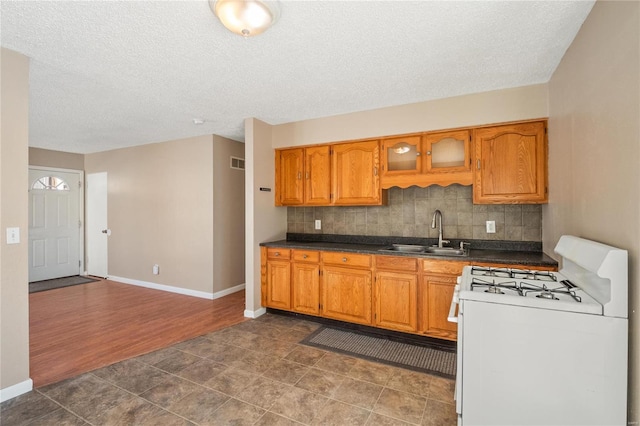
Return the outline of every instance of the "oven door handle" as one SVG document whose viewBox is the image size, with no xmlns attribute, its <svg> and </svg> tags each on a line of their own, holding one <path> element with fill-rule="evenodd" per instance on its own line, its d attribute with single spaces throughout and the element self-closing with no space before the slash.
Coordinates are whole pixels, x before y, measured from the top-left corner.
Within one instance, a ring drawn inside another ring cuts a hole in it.
<svg viewBox="0 0 640 426">
<path fill-rule="evenodd" d="M 458 283 L 454 288 L 454 291 L 449 311 L 448 316 L 448 321 L 453 323 L 457 323 L 458 322 L 457 309 L 456 309 L 459 303 L 459 291 L 460 287 Z"/>
</svg>

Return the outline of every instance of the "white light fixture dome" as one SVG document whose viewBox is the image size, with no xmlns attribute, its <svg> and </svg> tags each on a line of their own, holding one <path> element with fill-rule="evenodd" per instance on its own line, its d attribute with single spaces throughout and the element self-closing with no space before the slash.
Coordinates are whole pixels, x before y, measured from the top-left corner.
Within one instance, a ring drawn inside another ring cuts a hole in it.
<svg viewBox="0 0 640 426">
<path fill-rule="evenodd" d="M 273 25 L 277 20 L 279 16 L 279 7 L 277 1 L 251 0 L 209 0 L 209 4 L 212 11 L 226 28 L 235 33 L 246 37 L 255 36 L 265 31 Z"/>
</svg>

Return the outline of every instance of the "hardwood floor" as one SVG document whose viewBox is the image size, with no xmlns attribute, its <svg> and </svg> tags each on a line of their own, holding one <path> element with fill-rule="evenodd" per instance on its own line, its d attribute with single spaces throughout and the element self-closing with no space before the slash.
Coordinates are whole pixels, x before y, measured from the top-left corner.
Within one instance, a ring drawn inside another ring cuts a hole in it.
<svg viewBox="0 0 640 426">
<path fill-rule="evenodd" d="M 202 299 L 103 280 L 93 283 L 30 294 L 30 375 L 36 388 L 155 350 L 244 321 L 244 309 L 245 293 L 241 291 L 215 300 Z"/>
</svg>

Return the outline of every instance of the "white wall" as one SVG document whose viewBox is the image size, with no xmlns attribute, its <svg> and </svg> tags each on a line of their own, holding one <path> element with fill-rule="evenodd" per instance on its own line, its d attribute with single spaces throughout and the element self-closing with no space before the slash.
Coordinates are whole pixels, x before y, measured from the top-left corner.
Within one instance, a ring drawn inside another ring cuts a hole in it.
<svg viewBox="0 0 640 426">
<path fill-rule="evenodd" d="M 28 98 L 29 59 L 21 54 L 2 48 L 0 76 L 1 83 L 0 184 L 1 201 L 0 212 L 0 387 L 0 401 L 12 398 L 31 389 L 33 384 L 29 378 L 29 322 L 28 287 Z M 5 245 L 5 231 L 6 227 L 19 227 L 21 240 L 19 244 Z"/>
<path fill-rule="evenodd" d="M 286 208 L 275 207 L 274 203 L 275 187 L 275 155 L 272 147 L 271 126 L 254 118 L 245 119 L 246 191 L 246 297 L 245 317 L 256 317 L 265 312 L 261 306 L 260 273 L 260 242 L 283 239 L 286 234 Z M 260 191 L 260 187 L 271 188 L 271 192 Z"/>
<path fill-rule="evenodd" d="M 543 245 L 549 254 L 562 234 L 572 234 L 626 249 L 629 253 L 630 391 L 630 398 L 629 424 L 637 424 L 640 420 L 640 43 L 640 2 L 608 2 L 598 1 L 556 70 L 549 83 L 550 118 L 549 123 L 549 204 L 543 208 Z"/>
</svg>

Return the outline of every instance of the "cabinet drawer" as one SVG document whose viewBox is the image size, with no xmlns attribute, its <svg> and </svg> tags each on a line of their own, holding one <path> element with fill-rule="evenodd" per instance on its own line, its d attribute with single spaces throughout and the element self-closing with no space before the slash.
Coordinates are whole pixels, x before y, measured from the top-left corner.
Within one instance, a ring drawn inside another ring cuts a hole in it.
<svg viewBox="0 0 640 426">
<path fill-rule="evenodd" d="M 288 249 L 278 248 L 268 248 L 267 251 L 267 258 L 270 260 L 289 260 L 290 258 L 290 252 L 292 252 Z"/>
<path fill-rule="evenodd" d="M 428 274 L 429 273 L 443 274 L 460 275 L 462 271 L 463 267 L 470 264 L 469 262 L 461 261 L 449 261 L 441 260 L 423 259 L 423 272 Z"/>
<path fill-rule="evenodd" d="M 322 257 L 324 263 L 329 264 L 369 268 L 371 265 L 371 255 L 359 254 L 354 253 L 336 252 L 323 252 Z"/>
<path fill-rule="evenodd" d="M 396 256 L 375 256 L 375 263 L 377 269 L 381 269 L 397 271 L 416 272 L 418 268 L 417 264 L 418 260 L 414 258 L 408 258 Z"/>
<path fill-rule="evenodd" d="M 302 250 L 292 250 L 292 259 L 297 262 L 311 262 L 318 263 L 320 260 L 320 255 L 318 251 Z"/>
</svg>

